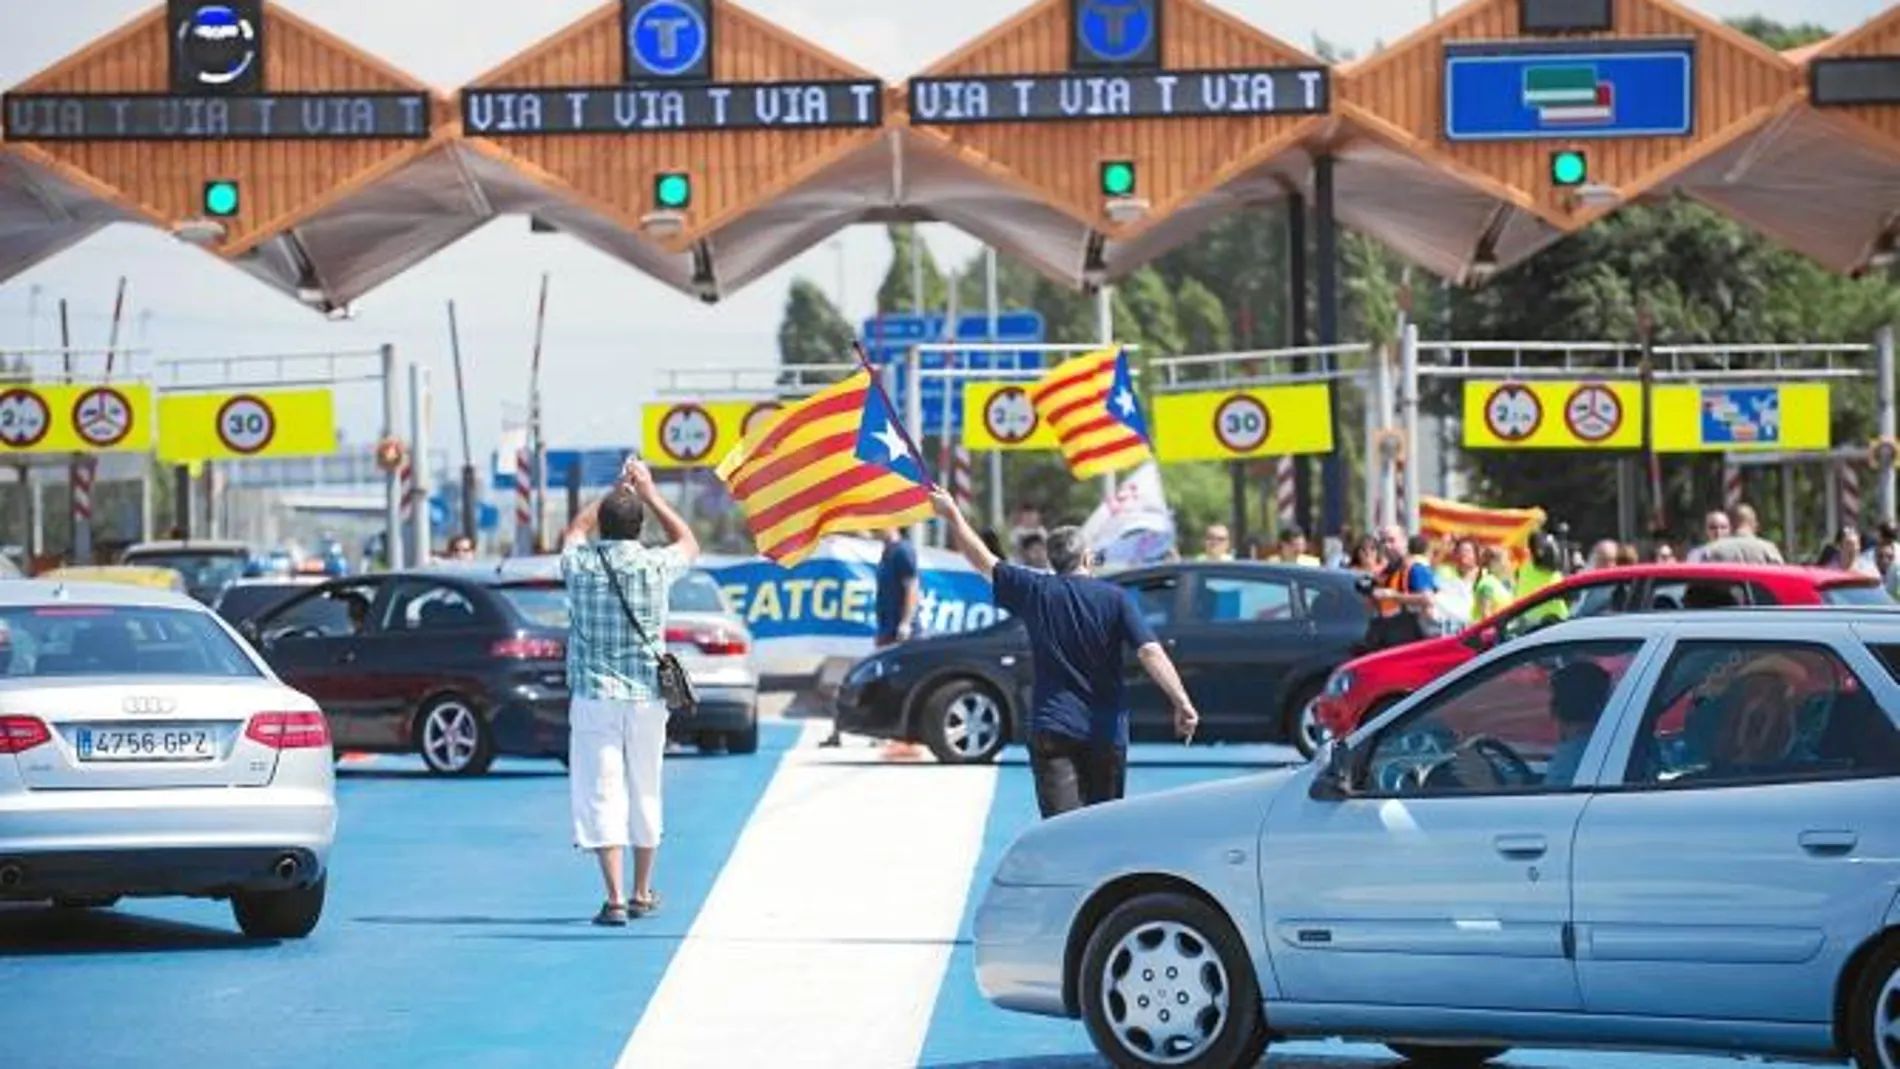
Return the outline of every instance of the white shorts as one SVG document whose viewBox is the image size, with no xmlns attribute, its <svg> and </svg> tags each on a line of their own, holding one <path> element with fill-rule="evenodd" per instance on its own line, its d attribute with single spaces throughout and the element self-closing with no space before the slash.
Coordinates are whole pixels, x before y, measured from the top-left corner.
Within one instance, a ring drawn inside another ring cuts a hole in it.
<svg viewBox="0 0 1900 1069">
<path fill-rule="evenodd" d="M 570 704 L 569 777 L 575 844 L 584 849 L 631 845 L 640 848 L 658 847 L 662 831 L 661 775 L 669 712 L 662 702 L 635 703 L 575 697 Z"/>
</svg>

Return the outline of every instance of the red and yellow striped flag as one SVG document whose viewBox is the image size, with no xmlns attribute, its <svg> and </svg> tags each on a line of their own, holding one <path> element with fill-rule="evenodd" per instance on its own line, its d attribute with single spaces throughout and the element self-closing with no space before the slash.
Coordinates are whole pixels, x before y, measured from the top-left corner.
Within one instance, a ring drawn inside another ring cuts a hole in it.
<svg viewBox="0 0 1900 1069">
<path fill-rule="evenodd" d="M 1153 460 L 1151 440 L 1135 391 L 1125 351 L 1110 347 L 1072 358 L 1046 373 L 1030 394 L 1039 417 L 1051 427 L 1074 477 L 1080 479 L 1127 470 Z"/>
<path fill-rule="evenodd" d="M 745 513 L 759 553 L 789 568 L 812 553 L 826 534 L 879 530 L 913 523 L 932 515 L 926 488 L 927 478 L 868 371 L 863 371 L 781 410 L 756 428 L 722 460 L 715 471 Z"/>
</svg>

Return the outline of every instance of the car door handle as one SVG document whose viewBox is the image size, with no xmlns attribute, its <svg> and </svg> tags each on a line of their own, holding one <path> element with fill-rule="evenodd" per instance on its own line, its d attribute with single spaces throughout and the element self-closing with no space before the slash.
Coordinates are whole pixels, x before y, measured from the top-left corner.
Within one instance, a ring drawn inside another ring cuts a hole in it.
<svg viewBox="0 0 1900 1069">
<path fill-rule="evenodd" d="M 357 659 L 357 653 L 353 650 L 349 650 L 344 652 L 338 656 L 337 663 L 342 664 L 349 664 L 354 663 Z"/>
<path fill-rule="evenodd" d="M 1812 854 L 1835 855 L 1844 854 L 1854 849 L 1858 842 L 1858 836 L 1855 832 L 1840 830 L 1809 830 L 1800 834 L 1799 843 L 1804 850 Z"/>
<path fill-rule="evenodd" d="M 1547 841 L 1543 835 L 1533 834 L 1523 835 L 1499 835 L 1494 840 L 1494 845 L 1498 853 L 1508 858 L 1533 858 L 1543 856 L 1547 851 Z"/>
</svg>

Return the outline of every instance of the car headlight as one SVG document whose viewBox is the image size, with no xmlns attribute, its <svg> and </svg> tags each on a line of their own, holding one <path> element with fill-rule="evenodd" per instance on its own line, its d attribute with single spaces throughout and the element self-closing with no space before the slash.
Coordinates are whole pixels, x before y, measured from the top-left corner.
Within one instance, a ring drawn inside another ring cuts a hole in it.
<svg viewBox="0 0 1900 1069">
<path fill-rule="evenodd" d="M 891 673 L 890 660 L 882 657 L 873 657 L 860 662 L 852 668 L 845 678 L 845 685 L 851 687 L 863 687 Z"/>
<path fill-rule="evenodd" d="M 1324 691 L 1327 696 L 1334 697 L 1343 696 L 1351 690 L 1355 681 L 1352 673 L 1347 671 L 1336 671 L 1329 678 L 1325 686 Z"/>
</svg>

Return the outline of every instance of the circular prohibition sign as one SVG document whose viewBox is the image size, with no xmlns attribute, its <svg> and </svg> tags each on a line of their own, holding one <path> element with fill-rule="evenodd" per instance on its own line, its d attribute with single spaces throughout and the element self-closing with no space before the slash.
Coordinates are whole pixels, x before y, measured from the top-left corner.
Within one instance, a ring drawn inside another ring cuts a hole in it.
<svg viewBox="0 0 1900 1069">
<path fill-rule="evenodd" d="M 75 401 L 71 415 L 74 429 L 78 436 L 92 446 L 103 448 L 112 446 L 124 440 L 132 432 L 134 419 L 131 403 L 124 393 L 114 388 L 101 386 L 86 390 Z"/>
<path fill-rule="evenodd" d="M 717 434 L 715 425 L 709 413 L 698 405 L 682 404 L 669 409 L 662 419 L 659 429 L 660 446 L 663 452 L 676 463 L 689 464 L 702 460 L 712 452 Z"/>
<path fill-rule="evenodd" d="M 1230 396 L 1219 403 L 1214 416 L 1214 434 L 1224 448 L 1239 454 L 1250 453 L 1259 448 L 1270 436 L 1272 428 L 1271 414 L 1265 404 L 1253 396 L 1244 393 Z"/>
<path fill-rule="evenodd" d="M 1508 383 L 1496 388 L 1485 401 L 1483 413 L 1486 427 L 1495 437 L 1508 442 L 1521 441 L 1530 437 L 1540 428 L 1543 420 L 1542 403 L 1527 385 Z"/>
<path fill-rule="evenodd" d="M 1575 389 L 1565 403 L 1565 424 L 1572 435 L 1584 442 L 1594 444 L 1608 439 L 1621 428 L 1624 417 L 1622 402 L 1608 386 L 1587 383 Z"/>
<path fill-rule="evenodd" d="M 216 430 L 220 442 L 232 452 L 248 455 L 260 452 L 274 439 L 276 429 L 276 417 L 273 409 L 265 400 L 251 395 L 238 395 L 230 398 L 219 408 L 216 418 Z"/>
<path fill-rule="evenodd" d="M 16 449 L 30 448 L 45 438 L 50 428 L 51 420 L 49 408 L 44 398 L 34 390 L 22 388 L 12 388 L 0 393 L 0 443 Z"/>
<path fill-rule="evenodd" d="M 783 406 L 777 402 L 761 402 L 750 409 L 742 421 L 740 434 L 741 438 L 748 437 L 763 422 L 781 410 Z"/>
<path fill-rule="evenodd" d="M 1015 445 L 1027 440 L 1036 432 L 1040 421 L 1033 403 L 1024 389 L 1016 386 L 1009 386 L 998 390 L 986 401 L 983 415 L 985 427 L 992 438 L 1005 445 Z"/>
</svg>

